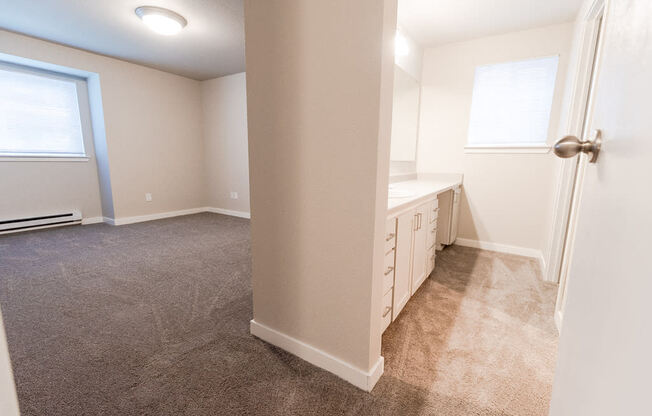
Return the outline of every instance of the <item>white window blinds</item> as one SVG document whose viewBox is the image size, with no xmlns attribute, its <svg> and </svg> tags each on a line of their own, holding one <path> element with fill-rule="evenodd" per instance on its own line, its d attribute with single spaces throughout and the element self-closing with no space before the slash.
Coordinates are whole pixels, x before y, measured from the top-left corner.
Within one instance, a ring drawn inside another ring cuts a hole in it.
<svg viewBox="0 0 652 416">
<path fill-rule="evenodd" d="M 85 155 L 81 125 L 76 79 L 67 79 L 60 76 L 54 76 L 47 73 L 40 74 L 2 66 L 0 70 L 0 156 L 46 156 L 79 157 Z"/>
<path fill-rule="evenodd" d="M 558 56 L 481 66 L 476 68 L 468 137 L 468 146 L 542 145 L 546 143 L 558 64 Z"/>
</svg>

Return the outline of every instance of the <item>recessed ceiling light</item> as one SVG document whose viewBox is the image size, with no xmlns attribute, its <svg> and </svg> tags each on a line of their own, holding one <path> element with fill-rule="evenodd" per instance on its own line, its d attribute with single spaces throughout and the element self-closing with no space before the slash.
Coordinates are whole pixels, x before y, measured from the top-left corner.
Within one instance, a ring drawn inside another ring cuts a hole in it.
<svg viewBox="0 0 652 416">
<path fill-rule="evenodd" d="M 184 17 L 170 10 L 158 7 L 150 6 L 142 6 L 135 9 L 136 15 L 152 30 L 157 33 L 164 35 L 173 35 L 178 33 L 181 29 L 187 25 L 187 21 Z"/>
</svg>

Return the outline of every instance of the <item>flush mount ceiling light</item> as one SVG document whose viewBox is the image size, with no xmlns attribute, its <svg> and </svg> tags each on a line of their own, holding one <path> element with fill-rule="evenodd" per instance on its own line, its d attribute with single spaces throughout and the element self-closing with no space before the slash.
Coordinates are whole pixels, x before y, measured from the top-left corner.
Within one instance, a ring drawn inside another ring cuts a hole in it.
<svg viewBox="0 0 652 416">
<path fill-rule="evenodd" d="M 176 34 L 187 25 L 186 19 L 182 16 L 170 10 L 158 7 L 150 6 L 142 6 L 135 9 L 136 15 L 153 31 L 162 35 L 167 35 L 167 36 Z"/>
</svg>

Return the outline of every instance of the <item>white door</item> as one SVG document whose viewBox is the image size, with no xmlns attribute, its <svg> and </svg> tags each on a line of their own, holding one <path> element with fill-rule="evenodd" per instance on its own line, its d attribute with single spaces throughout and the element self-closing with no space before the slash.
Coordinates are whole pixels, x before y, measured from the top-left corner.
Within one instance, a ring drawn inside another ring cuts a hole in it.
<svg viewBox="0 0 652 416">
<path fill-rule="evenodd" d="M 411 293 L 414 294 L 427 276 L 427 255 L 426 251 L 428 226 L 428 208 L 431 204 L 427 203 L 417 207 L 415 211 L 415 219 L 413 251 Z"/>
<path fill-rule="evenodd" d="M 395 320 L 402 309 L 410 298 L 410 277 L 411 257 L 413 236 L 414 220 L 415 218 L 414 211 L 409 211 L 398 216 L 396 247 L 395 274 L 394 287 L 393 314 Z"/>
<path fill-rule="evenodd" d="M 590 130 L 601 129 L 603 133 L 603 146 L 597 162 L 586 167 L 582 192 L 579 199 L 574 249 L 570 264 L 564 318 L 559 344 L 559 354 L 550 412 L 552 416 L 650 415 L 650 402 L 652 363 L 652 267 L 650 261 L 652 250 L 652 105 L 652 2 L 648 0 L 607 0 L 602 52 L 594 93 L 594 103 L 590 121 Z"/>
</svg>

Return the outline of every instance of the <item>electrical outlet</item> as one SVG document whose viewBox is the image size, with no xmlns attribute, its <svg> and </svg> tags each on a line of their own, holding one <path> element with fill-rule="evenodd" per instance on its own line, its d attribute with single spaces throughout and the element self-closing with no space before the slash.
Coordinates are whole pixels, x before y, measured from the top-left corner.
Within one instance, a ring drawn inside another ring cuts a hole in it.
<svg viewBox="0 0 652 416">
<path fill-rule="evenodd" d="M 238 199 L 238 193 L 236 192 L 230 192 L 230 198 L 233 199 Z"/>
<path fill-rule="evenodd" d="M 145 196 L 145 201 L 150 202 L 152 201 L 152 194 L 150 193 L 146 193 Z"/>
</svg>

